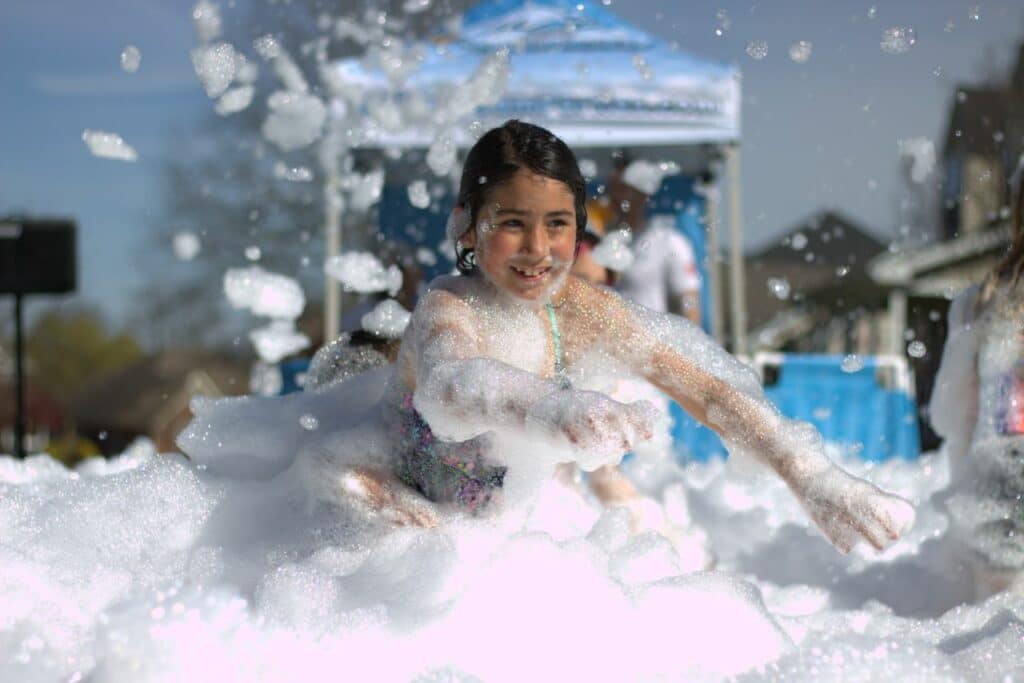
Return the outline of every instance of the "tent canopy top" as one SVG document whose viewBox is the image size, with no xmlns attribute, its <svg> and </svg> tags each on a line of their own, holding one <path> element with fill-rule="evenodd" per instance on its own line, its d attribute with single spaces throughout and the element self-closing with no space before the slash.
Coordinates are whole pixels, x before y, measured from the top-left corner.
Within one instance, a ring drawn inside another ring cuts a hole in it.
<svg viewBox="0 0 1024 683">
<path fill-rule="evenodd" d="M 427 146 L 435 138 L 439 123 L 436 114 L 455 98 L 466 97 L 464 89 L 497 54 L 508 60 L 508 70 L 500 96 L 483 102 L 458 121 L 449 122 L 459 146 L 473 142 L 465 124 L 474 119 L 489 127 L 510 118 L 523 118 L 549 128 L 573 146 L 608 147 L 628 145 L 719 144 L 739 141 L 740 77 L 736 68 L 690 56 L 674 46 L 626 23 L 607 10 L 587 0 L 485 0 L 467 12 L 457 37 L 441 35 L 414 55 L 419 65 L 411 74 L 391 75 L 371 59 L 346 59 L 334 65 L 340 82 L 359 88 L 369 105 L 366 112 L 374 123 L 367 128 L 367 146 Z M 373 114 L 384 101 L 408 111 L 423 113 L 415 125 L 393 126 Z"/>
</svg>

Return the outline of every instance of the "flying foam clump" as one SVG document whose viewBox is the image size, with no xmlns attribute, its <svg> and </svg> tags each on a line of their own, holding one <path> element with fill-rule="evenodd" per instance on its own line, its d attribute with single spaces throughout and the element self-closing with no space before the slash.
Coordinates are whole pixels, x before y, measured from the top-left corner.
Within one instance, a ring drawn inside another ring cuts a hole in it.
<svg viewBox="0 0 1024 683">
<path fill-rule="evenodd" d="M 401 270 L 395 264 L 385 268 L 377 257 L 367 252 L 347 252 L 331 258 L 324 265 L 325 273 L 341 282 L 346 290 L 367 293 L 386 291 L 393 296 L 401 289 L 403 278 Z"/>
</svg>

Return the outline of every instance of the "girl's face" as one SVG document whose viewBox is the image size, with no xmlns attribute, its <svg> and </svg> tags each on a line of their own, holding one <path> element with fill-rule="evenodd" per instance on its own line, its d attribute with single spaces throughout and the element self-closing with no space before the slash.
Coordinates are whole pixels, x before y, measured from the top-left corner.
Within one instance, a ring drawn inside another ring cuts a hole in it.
<svg viewBox="0 0 1024 683">
<path fill-rule="evenodd" d="M 476 264 L 486 278 L 501 291 L 518 299 L 533 302 L 546 302 L 564 282 L 573 261 L 576 242 L 576 218 L 574 197 L 568 186 L 561 181 L 521 170 L 511 180 L 491 189 L 477 217 L 477 223 L 463 237 L 464 246 L 475 249 Z"/>
</svg>

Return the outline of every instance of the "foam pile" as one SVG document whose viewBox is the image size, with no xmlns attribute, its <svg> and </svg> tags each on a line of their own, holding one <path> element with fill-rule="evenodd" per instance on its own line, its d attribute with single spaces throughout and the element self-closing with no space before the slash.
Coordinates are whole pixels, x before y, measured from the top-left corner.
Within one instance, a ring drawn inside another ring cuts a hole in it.
<svg viewBox="0 0 1024 683">
<path fill-rule="evenodd" d="M 324 391 L 272 400 L 253 398 L 195 404 L 199 418 L 183 439 L 195 462 L 158 454 L 144 441 L 112 461 L 89 460 L 72 472 L 45 456 L 0 459 L 0 679 L 26 681 L 81 679 L 153 681 L 174 679 L 275 680 L 319 677 L 326 671 L 373 679 L 521 680 L 526 677 L 575 676 L 603 681 L 665 676 L 709 681 L 740 674 L 743 680 L 1000 680 L 1022 674 L 1024 601 L 1003 594 L 973 605 L 965 575 L 945 539 L 946 520 L 930 498 L 949 483 L 948 467 L 941 453 L 914 463 L 894 462 L 855 471 L 908 497 L 919 506 L 918 527 L 880 557 L 860 550 L 844 558 L 813 532 L 792 497 L 778 481 L 732 472 L 718 463 L 679 466 L 669 459 L 632 463 L 630 475 L 667 510 L 675 505 L 708 535 L 719 565 L 714 572 L 685 573 L 669 541 L 653 533 L 632 534 L 624 509 L 602 510 L 562 483 L 546 483 L 534 510 L 546 511 L 525 528 L 515 514 L 484 520 L 450 518 L 439 530 L 392 529 L 360 506 L 314 503 L 294 472 L 285 444 L 305 452 L 323 436 L 303 424 L 331 425 L 333 404 L 353 416 L 348 430 L 361 423 L 381 384 L 380 370 Z M 569 517 L 579 521 L 578 529 L 548 533 Z M 357 440 L 371 445 L 377 437 L 366 431 Z"/>
</svg>

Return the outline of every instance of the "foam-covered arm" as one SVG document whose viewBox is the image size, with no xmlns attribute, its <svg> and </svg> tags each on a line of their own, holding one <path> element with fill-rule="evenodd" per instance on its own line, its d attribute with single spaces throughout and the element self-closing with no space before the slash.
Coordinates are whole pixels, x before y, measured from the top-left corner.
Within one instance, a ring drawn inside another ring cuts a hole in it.
<svg viewBox="0 0 1024 683">
<path fill-rule="evenodd" d="M 473 327 L 464 303 L 446 292 L 432 297 L 428 294 L 417 308 L 414 331 L 418 351 L 417 376 L 414 404 L 436 433 L 445 439 L 464 440 L 487 431 L 505 429 L 527 430 L 541 438 L 565 438 L 577 448 L 621 455 L 640 439 L 650 437 L 657 414 L 649 403 L 621 404 L 600 393 L 563 388 L 559 383 L 485 356 Z"/>
<path fill-rule="evenodd" d="M 638 368 L 650 381 L 670 395 L 695 417 L 721 435 L 733 456 L 744 454 L 767 465 L 785 481 L 826 537 L 844 553 L 861 538 L 880 549 L 898 537 L 900 531 L 914 516 L 909 503 L 845 472 L 826 458 L 822 437 L 811 424 L 786 419 L 765 396 L 753 372 L 726 353 L 692 324 L 655 319 L 650 312 L 641 312 L 643 329 L 650 330 L 655 338 L 649 348 L 649 355 Z"/>
</svg>

